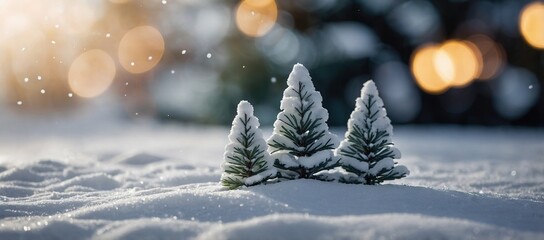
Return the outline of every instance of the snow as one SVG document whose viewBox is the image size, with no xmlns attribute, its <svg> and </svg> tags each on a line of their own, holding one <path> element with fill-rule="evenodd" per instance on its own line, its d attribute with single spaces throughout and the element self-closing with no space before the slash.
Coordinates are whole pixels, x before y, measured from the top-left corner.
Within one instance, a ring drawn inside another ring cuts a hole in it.
<svg viewBox="0 0 544 240">
<path fill-rule="evenodd" d="M 306 156 L 298 157 L 297 160 L 301 166 L 302 166 L 308 169 L 318 166 L 319 164 L 323 162 L 323 159 L 332 159 L 333 157 L 333 152 L 329 150 L 323 150 L 317 152 L 310 156 Z"/>
<path fill-rule="evenodd" d="M 244 100 L 239 102 L 237 109 L 237 113 L 234 118 L 229 136 L 228 135 L 229 142 L 225 148 L 224 161 L 221 166 L 224 171 L 221 177 L 221 181 L 226 186 L 230 188 L 236 188 L 242 185 L 249 186 L 255 185 L 265 181 L 270 178 L 276 176 L 276 170 L 273 166 L 273 163 L 267 150 L 267 145 L 262 133 L 259 128 L 260 124 L 258 118 L 254 116 L 254 110 L 252 105 L 247 101 Z"/>
<path fill-rule="evenodd" d="M 332 149 L 338 145 L 338 141 L 337 136 L 331 133 L 326 122 L 328 119 L 328 111 L 322 107 L 322 98 L 320 93 L 316 91 L 312 81 L 308 70 L 301 64 L 297 62 L 294 66 L 287 80 L 287 87 L 283 93 L 283 97 L 280 104 L 280 111 L 273 125 L 273 134 L 267 141 L 269 146 L 268 151 L 273 154 L 279 151 L 283 151 L 287 154 L 293 154 L 292 158 L 286 158 L 282 156 L 275 158 L 275 163 L 279 170 L 280 178 L 311 178 L 317 172 L 334 168 L 336 163 L 330 156 L 333 154 Z M 288 161 L 283 162 L 284 159 Z"/>
<path fill-rule="evenodd" d="M 410 173 L 407 167 L 400 165 L 395 166 L 395 159 L 401 158 L 400 150 L 393 146 L 392 138 L 393 134 L 393 128 L 389 119 L 383 102 L 379 96 L 378 90 L 373 80 L 368 80 L 361 90 L 361 96 L 355 100 L 356 105 L 350 116 L 347 126 L 348 129 L 344 135 L 344 139 L 335 150 L 335 155 L 339 157 L 341 165 L 346 171 L 357 175 L 357 179 L 350 177 L 340 178 L 347 181 L 354 180 L 356 184 L 362 179 L 368 184 L 401 178 L 406 176 Z"/>
<path fill-rule="evenodd" d="M 212 127 L 161 125 L 144 122 L 126 125 L 87 125 L 83 128 L 61 122 L 54 125 L 14 123 L 0 129 L 0 239 L 227 239 L 540 239 L 544 238 L 544 133 L 541 129 L 466 127 L 445 126 L 441 127 L 395 126 L 395 146 L 403 152 L 402 162 L 411 170 L 411 176 L 376 186 L 345 184 L 312 180 L 295 180 L 244 188 L 239 190 L 226 190 L 219 184 L 224 147 L 228 142 L 229 128 Z M 341 134 L 345 128 L 331 130 Z M 272 129 L 266 129 L 264 135 L 269 136 Z"/>
</svg>

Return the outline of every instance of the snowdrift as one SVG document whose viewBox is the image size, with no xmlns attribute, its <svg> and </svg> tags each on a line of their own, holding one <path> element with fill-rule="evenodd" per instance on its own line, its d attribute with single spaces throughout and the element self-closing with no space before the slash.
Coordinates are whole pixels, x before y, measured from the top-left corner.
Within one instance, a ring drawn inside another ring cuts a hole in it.
<svg viewBox="0 0 544 240">
<path fill-rule="evenodd" d="M 41 144 L 41 138 L 2 135 L 0 141 L 0 239 L 286 239 L 421 239 L 544 239 L 544 169 L 542 143 L 543 132 L 524 130 L 503 133 L 488 129 L 433 128 L 398 128 L 396 145 L 403 150 L 403 163 L 413 171 L 410 177 L 379 186 L 356 185 L 306 180 L 296 180 L 229 191 L 219 184 L 221 173 L 219 168 L 228 130 L 221 128 L 189 128 L 145 126 L 130 130 L 130 134 L 98 133 L 84 137 L 70 135 L 56 138 L 53 144 Z M 151 140 L 144 136 L 155 136 Z"/>
</svg>

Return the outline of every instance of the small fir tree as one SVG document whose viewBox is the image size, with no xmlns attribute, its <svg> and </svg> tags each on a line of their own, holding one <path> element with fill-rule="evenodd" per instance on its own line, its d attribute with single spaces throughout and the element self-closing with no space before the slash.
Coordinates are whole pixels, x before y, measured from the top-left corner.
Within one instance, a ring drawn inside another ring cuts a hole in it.
<svg viewBox="0 0 544 240">
<path fill-rule="evenodd" d="M 276 176 L 276 172 L 269 154 L 266 150 L 267 146 L 265 141 L 259 128 L 259 120 L 253 114 L 253 107 L 248 101 L 241 101 L 238 105 L 237 110 L 237 114 L 234 118 L 229 136 L 229 144 L 225 147 L 224 161 L 221 166 L 224 171 L 221 177 L 221 183 L 230 189 L 234 189 L 243 186 L 251 186 L 263 183 Z"/>
<path fill-rule="evenodd" d="M 362 183 L 371 185 L 378 184 L 384 181 L 402 178 L 409 174 L 408 169 L 404 166 L 396 164 L 393 159 L 399 159 L 401 155 L 399 150 L 393 146 L 392 137 L 393 133 L 393 129 L 375 84 L 372 80 L 368 80 L 364 85 L 361 91 L 361 96 L 356 99 L 356 106 L 350 117 L 347 125 L 348 129 L 343 140 L 335 151 L 335 155 L 339 156 L 342 167 L 350 174 L 339 179 L 341 182 L 350 183 Z"/>
<path fill-rule="evenodd" d="M 305 178 L 310 178 L 326 180 L 315 174 L 321 171 L 331 169 L 339 165 L 332 151 L 338 144 L 336 136 L 329 132 L 327 123 L 328 117 L 328 111 L 322 107 L 322 98 L 319 92 L 315 90 L 314 86 L 308 71 L 302 64 L 295 64 L 287 80 L 288 87 L 284 91 L 280 108 L 282 111 L 277 115 L 277 119 L 274 124 L 273 135 L 267 140 L 270 152 L 274 160 L 274 166 L 278 169 L 280 178 L 290 179 Z"/>
</svg>

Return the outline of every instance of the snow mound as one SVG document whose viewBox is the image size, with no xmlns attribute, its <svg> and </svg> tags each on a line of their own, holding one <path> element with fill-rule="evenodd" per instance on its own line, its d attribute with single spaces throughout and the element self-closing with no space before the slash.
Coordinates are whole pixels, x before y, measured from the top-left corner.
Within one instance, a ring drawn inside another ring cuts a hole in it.
<svg viewBox="0 0 544 240">
<path fill-rule="evenodd" d="M 142 239 L 164 239 L 162 240 L 170 239 L 175 240 L 192 238 L 209 228 L 212 224 L 201 223 L 193 221 L 186 221 L 182 220 L 178 221 L 173 219 L 169 220 L 162 220 L 158 218 L 153 218 L 151 219 L 143 219 L 124 221 L 110 224 L 98 230 L 92 239 L 116 239 L 120 240 L 127 239 L 125 240 Z"/>
<path fill-rule="evenodd" d="M 75 177 L 66 181 L 61 182 L 47 187 L 48 190 L 55 191 L 64 191 L 69 188 L 77 187 L 76 189 L 88 189 L 88 191 L 103 190 L 111 190 L 116 188 L 120 186 L 120 183 L 115 180 L 110 176 L 106 174 L 102 173 L 94 173 Z"/>
<path fill-rule="evenodd" d="M 393 214 L 358 216 L 332 217 L 322 217 L 300 214 L 278 214 L 217 226 L 196 238 L 200 240 L 254 239 L 329 239 L 451 239 L 459 239 L 461 235 L 463 239 L 535 239 L 540 235 L 529 233 L 523 234 L 519 232 L 470 221 L 454 219 L 432 217 L 423 215 L 405 214 Z"/>
<path fill-rule="evenodd" d="M 121 164 L 134 165 L 145 165 L 159 162 L 164 160 L 165 158 L 164 157 L 156 156 L 151 154 L 131 151 L 132 152 L 129 152 L 123 153 L 114 157 L 111 161 L 114 162 Z"/>
<path fill-rule="evenodd" d="M 220 167 L 228 128 L 129 127 L 130 131 L 91 133 L 57 138 L 54 144 L 43 144 L 44 139 L 25 135 L 24 141 L 15 141 L 20 135 L 0 134 L 0 239 L 263 239 L 270 238 L 337 239 L 544 239 L 544 172 L 542 140 L 544 132 L 531 129 L 500 130 L 483 128 L 438 127 L 434 128 L 400 127 L 395 129 L 396 145 L 403 153 L 403 162 L 411 171 L 411 176 L 378 186 L 355 185 L 311 180 L 294 180 L 227 191 L 219 183 L 221 172 Z M 104 153 L 116 153 L 106 157 L 99 157 Z M 346 131 L 339 128 L 335 133 Z"/>
<path fill-rule="evenodd" d="M 0 181 L 12 181 L 31 182 L 40 182 L 44 180 L 44 177 L 37 174 L 31 171 L 30 169 L 14 168 L 15 169 L 10 169 L 0 173 Z"/>
</svg>

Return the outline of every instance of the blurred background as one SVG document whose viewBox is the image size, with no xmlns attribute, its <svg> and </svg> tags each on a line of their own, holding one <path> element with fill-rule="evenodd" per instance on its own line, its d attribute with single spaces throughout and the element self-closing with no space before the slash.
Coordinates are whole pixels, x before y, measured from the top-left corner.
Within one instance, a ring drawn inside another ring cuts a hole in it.
<svg viewBox="0 0 544 240">
<path fill-rule="evenodd" d="M 329 125 L 344 127 L 365 80 L 374 79 L 393 123 L 412 124 L 514 125 L 544 127 L 544 2 L 528 0 L 463 1 L 391 0 L 244 0 L 47 0 L 2 0 L 0 6 L 0 118 L 47 120 L 86 116 L 102 116 L 129 121 L 140 119 L 205 124 L 231 124 L 237 102 L 245 98 L 253 104 L 263 126 L 270 126 L 279 110 L 279 102 L 293 64 L 300 62 L 308 68 L 330 114 Z"/>
</svg>

